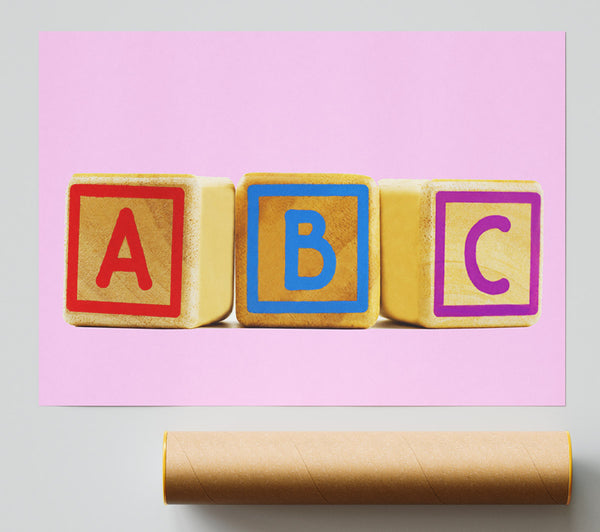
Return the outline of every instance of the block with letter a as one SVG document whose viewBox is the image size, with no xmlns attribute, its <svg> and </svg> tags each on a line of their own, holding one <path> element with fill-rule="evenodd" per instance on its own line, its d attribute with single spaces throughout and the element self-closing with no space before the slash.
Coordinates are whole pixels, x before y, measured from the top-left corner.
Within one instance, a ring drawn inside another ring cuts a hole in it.
<svg viewBox="0 0 600 532">
<path fill-rule="evenodd" d="M 238 186 L 236 196 L 236 315 L 241 324 L 248 326 L 283 327 L 313 327 L 368 328 L 376 321 L 379 311 L 379 201 L 378 190 L 373 180 L 364 176 L 341 174 L 247 174 Z"/>
<path fill-rule="evenodd" d="M 532 325 L 538 319 L 540 311 L 542 244 L 542 192 L 538 183 L 531 181 L 436 180 L 388 179 L 379 181 L 381 200 L 382 302 L 382 314 L 388 318 L 429 327 L 492 327 Z"/>
<path fill-rule="evenodd" d="M 144 174 L 78 174 L 73 177 L 69 185 L 67 234 L 65 320 L 74 325 L 192 328 L 223 319 L 231 312 L 233 294 L 233 244 L 234 188 L 230 180 L 223 178 L 207 178 L 184 175 Z"/>
</svg>

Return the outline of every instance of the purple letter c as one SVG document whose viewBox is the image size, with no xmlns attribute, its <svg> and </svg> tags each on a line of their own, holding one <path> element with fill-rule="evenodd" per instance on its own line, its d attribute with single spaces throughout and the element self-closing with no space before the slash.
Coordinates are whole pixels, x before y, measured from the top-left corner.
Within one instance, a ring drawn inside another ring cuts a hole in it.
<svg viewBox="0 0 600 532">
<path fill-rule="evenodd" d="M 492 215 L 479 220 L 471 229 L 468 234 L 466 239 L 464 255 L 466 268 L 469 278 L 475 287 L 482 292 L 493 295 L 498 295 L 508 291 L 510 284 L 508 279 L 504 278 L 494 281 L 490 281 L 483 276 L 479 268 L 476 257 L 476 250 L 478 241 L 481 235 L 491 229 L 498 229 L 504 232 L 509 231 L 511 224 L 509 219 L 504 216 L 496 215 Z"/>
</svg>

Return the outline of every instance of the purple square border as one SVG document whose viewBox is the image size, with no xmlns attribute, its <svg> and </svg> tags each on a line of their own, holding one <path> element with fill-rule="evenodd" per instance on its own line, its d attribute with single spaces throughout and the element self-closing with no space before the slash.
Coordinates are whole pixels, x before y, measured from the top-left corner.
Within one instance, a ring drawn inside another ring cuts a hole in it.
<svg viewBox="0 0 600 532">
<path fill-rule="evenodd" d="M 534 315 L 538 312 L 539 296 L 540 251 L 541 223 L 541 197 L 539 193 L 533 192 L 461 191 L 440 191 L 436 193 L 435 254 L 434 287 L 434 314 L 438 317 L 508 316 Z M 530 203 L 532 208 L 531 217 L 530 279 L 530 298 L 528 304 L 472 305 L 444 305 L 445 242 L 446 204 L 451 202 L 472 203 Z"/>
</svg>

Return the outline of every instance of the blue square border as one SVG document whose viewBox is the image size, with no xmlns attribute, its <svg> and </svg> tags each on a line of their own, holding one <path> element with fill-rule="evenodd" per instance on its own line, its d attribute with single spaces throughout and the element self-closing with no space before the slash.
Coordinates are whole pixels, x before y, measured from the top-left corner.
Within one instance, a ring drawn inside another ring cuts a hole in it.
<svg viewBox="0 0 600 532">
<path fill-rule="evenodd" d="M 273 314 L 280 313 L 358 313 L 368 311 L 369 257 L 369 187 L 363 184 L 250 184 L 247 190 L 247 306 L 248 312 Z M 312 197 L 329 197 L 333 196 L 344 197 L 353 196 L 357 198 L 357 299 L 349 301 L 345 300 L 323 301 L 259 301 L 258 296 L 258 249 L 259 203 L 260 197 L 284 197 L 287 196 Z"/>
</svg>

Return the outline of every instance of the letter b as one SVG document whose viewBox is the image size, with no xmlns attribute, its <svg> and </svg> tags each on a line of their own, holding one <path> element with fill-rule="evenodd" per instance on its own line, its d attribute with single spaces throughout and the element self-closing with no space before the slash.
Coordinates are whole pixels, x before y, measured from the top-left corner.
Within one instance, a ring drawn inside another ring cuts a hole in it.
<svg viewBox="0 0 600 532">
<path fill-rule="evenodd" d="M 298 210 L 290 209 L 285 214 L 285 289 L 290 290 L 318 290 L 328 285 L 334 277 L 336 269 L 336 255 L 330 243 L 323 238 L 326 228 L 325 220 L 321 214 L 312 210 Z M 323 265 L 321 272 L 315 276 L 299 276 L 299 249 L 314 249 L 322 255 Z M 307 235 L 299 235 L 299 227 L 300 223 L 308 223 L 312 225 L 311 232 Z"/>
</svg>

